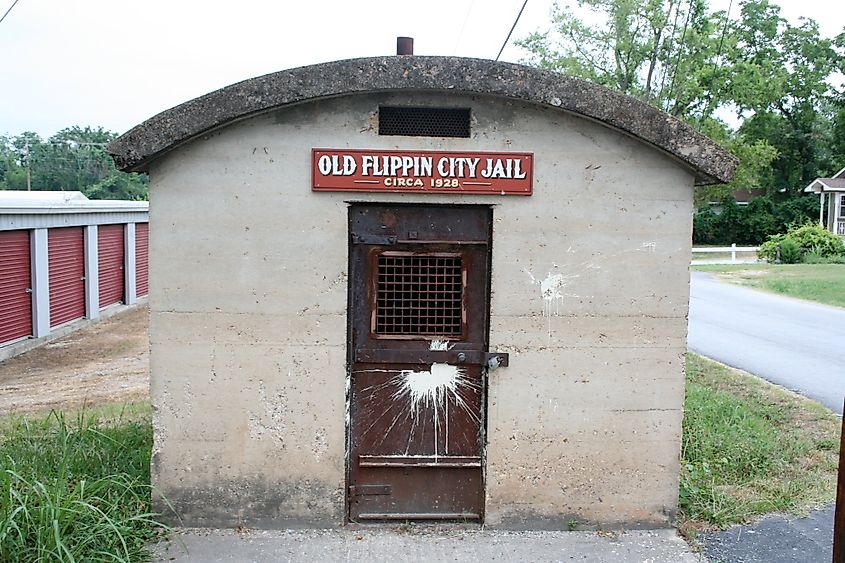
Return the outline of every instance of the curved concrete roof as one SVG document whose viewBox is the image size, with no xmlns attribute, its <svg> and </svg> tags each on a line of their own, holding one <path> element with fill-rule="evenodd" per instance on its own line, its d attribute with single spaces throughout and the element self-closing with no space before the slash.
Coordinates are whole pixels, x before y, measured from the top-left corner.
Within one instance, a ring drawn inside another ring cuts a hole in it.
<svg viewBox="0 0 845 563">
<path fill-rule="evenodd" d="M 132 129 L 111 143 L 108 148 L 120 170 L 145 170 L 150 162 L 178 146 L 204 133 L 240 119 L 290 105 L 339 96 L 377 92 L 423 91 L 496 96 L 558 109 L 602 123 L 651 145 L 675 157 L 694 171 L 697 184 L 729 182 L 738 163 L 736 158 L 714 142 L 673 117 L 633 98 L 582 80 L 526 66 L 475 59 L 447 57 L 393 56 L 339 61 L 292 69 L 262 76 L 231 85 L 164 111 Z"/>
</svg>

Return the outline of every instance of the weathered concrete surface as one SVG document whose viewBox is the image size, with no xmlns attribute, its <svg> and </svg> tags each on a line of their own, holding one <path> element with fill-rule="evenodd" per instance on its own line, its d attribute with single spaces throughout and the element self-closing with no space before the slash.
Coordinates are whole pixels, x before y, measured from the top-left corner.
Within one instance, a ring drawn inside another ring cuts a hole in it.
<svg viewBox="0 0 845 563">
<path fill-rule="evenodd" d="M 492 527 L 565 529 L 571 520 L 610 527 L 670 525 L 676 508 L 691 229 L 693 176 L 689 169 L 650 146 L 594 122 L 559 111 L 496 97 L 417 93 L 340 97 L 255 116 L 185 144 L 151 164 L 151 225 L 150 275 L 152 392 L 155 432 L 153 479 L 178 510 L 185 525 L 279 527 L 340 525 L 344 518 L 348 201 L 463 203 L 494 206 L 490 350 L 511 353 L 510 367 L 492 373 L 489 385 L 486 524 Z M 530 197 L 468 196 L 424 194 L 311 193 L 310 147 L 487 151 L 531 150 L 535 155 L 534 194 Z M 469 139 L 379 137 L 372 124 L 380 103 L 472 107 L 473 136 Z"/>
<path fill-rule="evenodd" d="M 237 533 L 226 530 L 183 530 L 174 541 L 156 545 L 157 560 L 180 563 L 248 562 L 259 561 L 298 562 L 315 561 L 329 562 L 370 561 L 412 562 L 429 561 L 486 562 L 491 561 L 530 561 L 534 562 L 581 561 L 592 563 L 645 562 L 654 563 L 695 563 L 701 561 L 676 534 L 674 530 L 638 531 L 598 534 L 594 532 L 498 532 L 463 530 L 430 530 L 408 527 L 391 530 L 359 529 Z"/>
<path fill-rule="evenodd" d="M 119 168 L 126 170 L 147 170 L 153 160 L 192 139 L 236 120 L 287 106 L 339 96 L 375 92 L 443 92 L 491 95 L 568 112 L 601 122 L 665 151 L 695 171 L 696 181 L 701 184 L 729 181 L 739 161 L 712 141 L 671 116 L 635 99 L 594 84 L 557 73 L 519 65 L 467 58 L 406 56 L 362 59 L 333 62 L 283 71 L 240 82 L 165 111 L 131 130 L 110 144 L 109 149 Z"/>
</svg>

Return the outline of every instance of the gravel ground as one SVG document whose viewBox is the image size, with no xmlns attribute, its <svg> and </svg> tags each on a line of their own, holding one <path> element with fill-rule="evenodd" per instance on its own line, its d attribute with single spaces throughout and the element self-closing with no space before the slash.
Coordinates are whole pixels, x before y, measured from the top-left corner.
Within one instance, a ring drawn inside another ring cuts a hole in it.
<svg viewBox="0 0 845 563">
<path fill-rule="evenodd" d="M 74 408 L 89 404 L 132 402 L 149 399 L 149 375 L 148 306 L 139 306 L 78 330 L 62 338 L 0 363 L 0 415 L 45 411 L 55 408 Z"/>
</svg>

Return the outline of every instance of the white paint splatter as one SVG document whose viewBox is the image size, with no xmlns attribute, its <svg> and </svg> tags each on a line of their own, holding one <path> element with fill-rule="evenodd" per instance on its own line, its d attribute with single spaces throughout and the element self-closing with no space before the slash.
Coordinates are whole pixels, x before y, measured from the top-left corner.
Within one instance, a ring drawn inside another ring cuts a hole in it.
<svg viewBox="0 0 845 563">
<path fill-rule="evenodd" d="M 412 427 L 416 425 L 419 419 L 421 408 L 432 408 L 433 412 L 434 436 L 434 456 L 438 457 L 439 428 L 444 428 L 446 449 L 447 455 L 449 441 L 448 406 L 450 399 L 454 401 L 458 407 L 470 413 L 469 407 L 458 392 L 459 386 L 471 383 L 461 368 L 447 364 L 433 363 L 429 371 L 402 370 L 397 377 L 397 389 L 393 394 L 393 400 L 409 400 L 412 419 Z"/>
<path fill-rule="evenodd" d="M 563 298 L 562 290 L 566 284 L 566 279 L 564 275 L 559 273 L 555 274 L 549 273 L 547 277 L 540 282 L 541 294 L 543 299 L 548 303 L 559 300 Z"/>
<path fill-rule="evenodd" d="M 429 351 L 447 351 L 451 349 L 453 345 L 452 345 L 446 340 L 433 340 L 430 342 Z"/>
<path fill-rule="evenodd" d="M 396 413 L 385 434 L 389 434 L 400 419 L 410 419 L 409 445 L 418 425 L 428 420 L 424 413 L 431 409 L 432 415 L 434 446 L 434 456 L 438 457 L 441 429 L 443 429 L 445 447 L 445 456 L 449 454 L 449 406 L 450 402 L 468 414 L 476 423 L 480 423 L 479 416 L 467 402 L 463 394 L 468 392 L 475 393 L 479 391 L 479 383 L 466 375 L 463 368 L 443 363 L 432 363 L 430 370 L 402 370 L 385 382 L 370 388 L 374 393 L 389 387 L 394 388 L 390 398 L 397 404 L 405 403 L 409 406 Z M 389 372 L 392 370 L 371 369 L 358 372 Z M 364 432 L 369 432 L 382 417 L 378 417 Z"/>
<path fill-rule="evenodd" d="M 421 407 L 433 407 L 436 415 L 439 406 L 445 404 L 449 395 L 457 396 L 456 392 L 459 380 L 464 374 L 461 368 L 447 364 L 433 363 L 429 371 L 420 371 L 404 370 L 399 373 L 399 387 L 393 395 L 393 399 L 408 397 L 411 404 L 411 411 L 414 417 L 418 419 Z"/>
<path fill-rule="evenodd" d="M 552 338 L 552 328 L 551 317 L 559 315 L 561 302 L 567 297 L 581 298 L 580 295 L 564 292 L 570 282 L 580 277 L 580 273 L 573 273 L 567 274 L 555 272 L 549 272 L 543 280 L 539 280 L 526 268 L 522 269 L 530 279 L 532 284 L 540 286 L 540 294 L 543 305 L 542 315 L 548 318 L 548 337 L 550 346 Z M 581 272 L 600 268 L 592 263 L 582 263 L 575 265 L 564 265 L 567 270 Z M 558 265 L 553 263 L 553 269 L 558 269 Z"/>
<path fill-rule="evenodd" d="M 543 301 L 543 316 L 550 316 L 559 314 L 559 309 L 560 303 L 565 297 L 570 296 L 563 291 L 570 281 L 579 277 L 579 274 L 548 273 L 545 279 L 538 281 L 535 277 L 526 267 L 522 270 L 531 278 L 531 283 L 540 286 L 540 294 Z"/>
</svg>

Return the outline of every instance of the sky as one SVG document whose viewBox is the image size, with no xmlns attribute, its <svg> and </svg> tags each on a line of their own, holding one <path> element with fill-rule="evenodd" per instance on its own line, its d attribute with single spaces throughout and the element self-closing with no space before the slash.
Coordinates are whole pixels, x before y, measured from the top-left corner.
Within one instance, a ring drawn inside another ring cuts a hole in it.
<svg viewBox="0 0 845 563">
<path fill-rule="evenodd" d="M 0 25 L 0 135 L 34 131 L 45 138 L 70 125 L 99 126 L 120 133 L 170 107 L 232 83 L 279 70 L 340 59 L 395 54 L 397 36 L 413 36 L 417 55 L 450 55 L 495 59 L 522 5 L 524 0 L 425 0 L 414 2 L 371 0 L 242 0 L 226 2 L 215 0 L 20 0 Z M 818 20 L 823 36 L 832 36 L 844 30 L 845 2 L 826 0 L 781 0 L 782 14 L 795 23 L 800 15 Z M 512 39 L 549 29 L 552 0 L 529 0 Z M 509 44 L 499 60 L 518 63 L 526 53 Z M 715 9 L 726 9 L 732 0 L 710 0 Z M 0 0 L 0 17 L 14 1 Z M 733 0 L 731 14 L 738 14 L 738 0 Z"/>
</svg>

